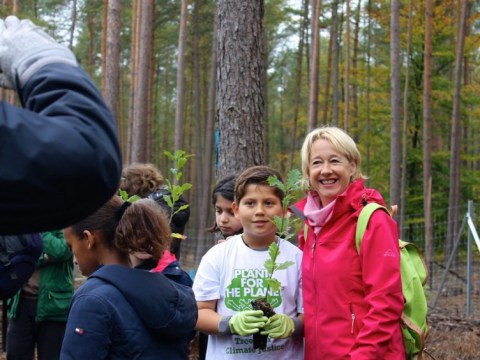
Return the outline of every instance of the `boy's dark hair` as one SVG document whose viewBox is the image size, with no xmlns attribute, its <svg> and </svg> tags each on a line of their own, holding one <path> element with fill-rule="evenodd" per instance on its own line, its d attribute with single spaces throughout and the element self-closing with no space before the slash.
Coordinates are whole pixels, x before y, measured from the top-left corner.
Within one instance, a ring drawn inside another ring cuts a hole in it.
<svg viewBox="0 0 480 360">
<path fill-rule="evenodd" d="M 262 185 L 270 186 L 267 179 L 271 176 L 277 177 L 283 183 L 283 178 L 281 174 L 276 170 L 268 166 L 260 166 L 253 166 L 243 171 L 238 177 L 236 181 L 235 188 L 235 200 L 237 203 L 242 199 L 245 194 L 247 186 L 251 184 Z M 282 201 L 285 195 L 281 189 L 276 186 L 272 186 L 275 195 Z"/>
</svg>

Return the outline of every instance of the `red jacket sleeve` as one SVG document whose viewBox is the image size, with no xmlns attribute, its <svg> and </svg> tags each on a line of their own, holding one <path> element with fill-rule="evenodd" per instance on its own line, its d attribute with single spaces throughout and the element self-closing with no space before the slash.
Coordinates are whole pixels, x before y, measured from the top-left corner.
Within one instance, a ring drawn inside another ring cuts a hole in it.
<svg viewBox="0 0 480 360">
<path fill-rule="evenodd" d="M 400 326 L 400 320 L 403 309 L 403 300 L 400 270 L 400 256 L 398 242 L 398 233 L 396 223 L 385 211 L 376 211 L 372 215 L 364 235 L 360 251 L 360 260 L 362 268 L 362 274 L 365 297 L 367 304 L 367 312 L 363 319 L 363 325 L 352 348 L 351 359 L 382 359 L 392 339 L 401 337 Z"/>
</svg>

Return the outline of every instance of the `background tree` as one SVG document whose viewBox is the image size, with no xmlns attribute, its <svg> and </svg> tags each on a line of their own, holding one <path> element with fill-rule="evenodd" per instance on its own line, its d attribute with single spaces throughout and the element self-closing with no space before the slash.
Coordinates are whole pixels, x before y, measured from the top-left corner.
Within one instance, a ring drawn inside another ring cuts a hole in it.
<svg viewBox="0 0 480 360">
<path fill-rule="evenodd" d="M 460 183 L 460 148 L 461 130 L 462 128 L 460 119 L 461 115 L 461 99 L 462 77 L 462 67 L 466 28 L 467 21 L 466 21 L 468 5 L 468 0 L 461 0 L 459 4 L 459 9 L 460 17 L 458 27 L 457 45 L 455 59 L 454 85 L 453 108 L 452 114 L 451 137 L 450 177 L 449 196 L 449 203 L 450 205 L 448 213 L 449 219 L 447 237 L 447 247 L 446 254 L 450 254 L 453 244 L 454 239 L 459 227 L 459 223 Z"/>
<path fill-rule="evenodd" d="M 318 105 L 319 73 L 320 41 L 320 24 L 321 0 L 311 0 L 312 8 L 311 35 L 311 56 L 309 76 L 309 93 L 308 118 L 307 133 L 317 127 L 318 119 Z"/>
<path fill-rule="evenodd" d="M 423 205 L 425 220 L 425 234 L 426 256 L 427 264 L 430 265 L 433 257 L 433 236 L 431 199 L 432 183 L 431 136 L 432 138 L 431 129 L 432 124 L 431 109 L 431 102 L 432 50 L 433 0 L 425 0 L 425 36 L 424 53 L 423 76 L 423 190 L 424 198 Z"/>
<path fill-rule="evenodd" d="M 217 5 L 217 53 L 218 119 L 219 139 L 217 177 L 222 177 L 230 174 L 237 173 L 249 166 L 265 164 L 263 133 L 264 92 L 263 75 L 263 24 L 264 6 L 263 1 L 245 0 L 218 0 Z"/>
<path fill-rule="evenodd" d="M 390 201 L 392 205 L 399 204 L 400 198 L 400 182 L 401 178 L 400 174 L 401 156 L 401 138 L 400 134 L 401 122 L 401 79 L 400 56 L 400 0 L 391 0 L 391 43 L 390 47 L 391 67 L 391 101 L 392 115 L 390 147 Z"/>
</svg>

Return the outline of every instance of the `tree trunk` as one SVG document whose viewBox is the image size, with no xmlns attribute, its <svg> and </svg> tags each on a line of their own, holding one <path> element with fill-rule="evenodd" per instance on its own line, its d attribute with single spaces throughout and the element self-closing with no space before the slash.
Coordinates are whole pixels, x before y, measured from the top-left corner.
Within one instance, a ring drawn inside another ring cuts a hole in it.
<svg viewBox="0 0 480 360">
<path fill-rule="evenodd" d="M 77 0 L 73 0 L 72 3 L 71 21 L 71 25 L 69 33 L 69 46 L 68 44 L 69 49 L 73 49 L 73 43 L 75 36 L 75 31 L 77 19 Z"/>
<path fill-rule="evenodd" d="M 134 117 L 135 105 L 134 98 L 136 91 L 138 73 L 137 75 L 138 68 L 137 63 L 138 63 L 140 36 L 139 24 L 141 13 L 141 1 L 134 1 L 132 4 L 132 27 L 131 50 L 131 67 L 130 92 L 130 99 L 129 118 L 127 134 L 127 164 L 133 163 L 133 147 Z"/>
<path fill-rule="evenodd" d="M 400 237 L 402 240 L 404 237 L 405 216 L 406 200 L 407 170 L 407 152 L 408 118 L 409 115 L 408 108 L 409 82 L 410 78 L 410 65 L 412 34 L 413 1 L 411 0 L 409 2 L 408 22 L 407 29 L 407 45 L 406 56 L 405 79 L 403 102 L 403 120 L 402 143 L 402 155 L 401 178 L 400 203 L 399 221 Z"/>
<path fill-rule="evenodd" d="M 195 153 L 198 154 L 195 159 L 195 177 L 197 184 L 194 195 L 196 200 L 190 205 L 193 213 L 199 215 L 194 217 L 195 223 L 193 224 L 195 229 L 199 229 L 197 239 L 203 239 L 205 234 L 205 228 L 206 228 L 200 218 L 204 218 L 208 212 L 202 213 L 203 199 L 205 198 L 204 194 L 208 192 L 203 189 L 210 189 L 210 184 L 204 183 L 203 171 L 208 172 L 208 168 L 203 165 L 204 161 L 202 154 L 202 136 L 194 136 Z M 194 124 L 195 134 L 202 134 L 202 118 L 200 101 L 201 97 L 200 84 L 200 57 L 199 44 L 200 40 L 199 25 L 200 20 L 199 15 L 200 0 L 196 0 L 194 5 L 193 18 L 193 60 L 194 106 Z"/>
<path fill-rule="evenodd" d="M 431 101 L 432 51 L 433 12 L 433 0 L 426 0 L 425 5 L 425 38 L 424 53 L 423 86 L 423 182 L 424 204 L 425 232 L 426 260 L 429 267 L 433 258 L 433 237 L 431 199 L 432 168 L 431 157 L 431 143 L 432 139 L 431 128 L 431 112 L 432 108 Z"/>
<path fill-rule="evenodd" d="M 151 58 L 152 52 L 153 22 L 154 4 L 153 0 L 142 0 L 139 17 L 140 21 L 139 25 L 140 39 L 138 46 L 139 53 L 137 65 L 137 80 L 133 97 L 133 116 L 131 120 L 133 124 L 132 133 L 132 162 L 147 162 L 147 143 L 146 139 L 147 133 L 148 111 L 144 101 L 148 99 Z"/>
<path fill-rule="evenodd" d="M 345 22 L 346 26 L 345 31 L 345 67 L 344 90 L 344 127 L 345 131 L 349 132 L 349 125 L 350 91 L 350 0 L 345 0 L 346 11 Z"/>
<path fill-rule="evenodd" d="M 218 65 L 217 69 L 218 101 L 218 118 L 220 143 L 219 150 L 219 162 L 217 170 L 217 177 L 221 177 L 239 172 L 250 166 L 265 164 L 263 133 L 264 96 L 263 83 L 263 24 L 264 6 L 263 1 L 245 0 L 219 0 L 217 4 L 217 16 L 218 26 L 217 37 Z"/>
<path fill-rule="evenodd" d="M 458 32 L 455 62 L 454 85 L 453 108 L 452 115 L 450 168 L 450 178 L 448 218 L 447 241 L 446 259 L 450 255 L 455 237 L 459 227 L 460 182 L 460 157 L 461 143 L 460 145 L 461 133 L 460 109 L 461 103 L 462 73 L 462 64 L 465 39 L 466 24 L 466 20 L 468 4 L 468 0 L 462 0 L 460 4 L 461 14 Z"/>
<path fill-rule="evenodd" d="M 291 151 L 290 151 L 288 168 L 291 169 L 293 168 L 294 157 L 298 151 L 297 148 L 297 141 L 298 119 L 299 110 L 301 103 L 301 94 L 303 67 L 303 61 L 305 44 L 305 40 L 307 32 L 308 24 L 308 4 L 309 0 L 304 0 L 304 14 L 303 21 L 301 26 L 298 47 L 296 62 L 295 88 L 294 99 L 294 106 L 292 138 L 293 140 Z"/>
<path fill-rule="evenodd" d="M 217 60 L 217 25 L 216 16 L 213 17 L 214 24 L 212 46 L 211 53 L 210 78 L 208 95 L 207 116 L 205 130 L 204 162 L 203 179 L 203 183 L 206 188 L 210 189 L 212 184 L 213 170 L 217 164 L 213 164 L 213 159 L 215 144 L 215 139 L 214 135 L 215 129 L 216 98 Z M 200 261 L 204 251 L 206 243 L 205 231 L 208 225 L 210 201 L 211 195 L 209 191 L 202 191 L 202 195 L 199 219 L 199 226 L 197 234 L 197 239 L 205 239 L 203 242 L 198 241 L 196 245 L 196 253 L 195 255 L 196 261 Z"/>
<path fill-rule="evenodd" d="M 184 77 L 185 65 L 185 53 L 187 29 L 188 7 L 188 0 L 181 0 L 181 16 L 180 23 L 179 40 L 177 68 L 177 81 L 176 92 L 177 98 L 176 105 L 175 128 L 175 143 L 174 147 L 175 151 L 183 150 L 184 136 L 184 131 L 183 127 L 184 123 L 184 85 L 185 81 Z"/>
<path fill-rule="evenodd" d="M 333 0 L 332 3 L 332 56 L 332 124 L 337 127 L 339 123 L 339 54 L 340 50 L 339 37 L 338 4 L 338 0 Z"/>
<path fill-rule="evenodd" d="M 401 143 L 400 131 L 401 119 L 401 83 L 400 44 L 400 0 L 392 0 L 391 5 L 391 45 L 390 49 L 391 63 L 391 106 L 392 110 L 391 131 L 391 137 L 390 141 L 391 145 L 390 154 L 390 203 L 393 205 L 398 205 L 400 200 L 400 185 Z"/>
<path fill-rule="evenodd" d="M 350 132 L 355 142 L 359 142 L 358 129 L 359 110 L 358 103 L 358 82 L 359 77 L 358 70 L 358 57 L 359 43 L 360 23 L 360 19 L 361 1 L 358 1 L 357 8 L 355 14 L 355 19 L 354 42 L 353 49 L 352 66 L 352 70 L 354 78 L 352 88 L 352 97 L 353 109 L 352 113 L 353 121 L 351 121 L 351 130 Z"/>
<path fill-rule="evenodd" d="M 321 10 L 321 0 L 312 0 L 312 19 L 311 23 L 312 35 L 310 70 L 309 93 L 309 102 L 308 115 L 307 132 L 309 132 L 317 127 L 318 121 L 318 100 L 320 56 L 320 28 L 319 24 L 320 20 L 319 18 Z"/>
<path fill-rule="evenodd" d="M 106 24 L 106 47 L 104 81 L 103 80 L 104 86 L 103 90 L 106 103 L 110 108 L 116 118 L 118 112 L 119 88 L 120 83 L 119 78 L 120 48 L 120 33 L 121 27 L 120 23 L 121 7 L 121 0 L 109 0 L 108 4 Z M 117 123 L 118 128 L 121 129 L 121 125 Z"/>
</svg>

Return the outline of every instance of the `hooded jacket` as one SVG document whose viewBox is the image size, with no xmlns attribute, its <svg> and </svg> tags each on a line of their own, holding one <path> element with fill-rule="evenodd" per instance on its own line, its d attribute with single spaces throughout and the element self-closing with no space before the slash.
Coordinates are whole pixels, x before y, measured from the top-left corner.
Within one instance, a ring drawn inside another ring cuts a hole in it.
<svg viewBox="0 0 480 360">
<path fill-rule="evenodd" d="M 299 244 L 303 252 L 302 269 L 304 309 L 305 360 L 330 359 L 401 360 L 405 358 L 400 322 L 403 306 L 403 298 L 400 271 L 397 227 L 393 219 L 383 211 L 377 211 L 371 217 L 363 238 L 360 254 L 356 251 L 355 240 L 355 233 L 358 217 L 364 205 L 369 202 L 376 202 L 384 205 L 383 197 L 375 190 L 365 188 L 363 181 L 359 179 L 350 184 L 346 191 L 337 198 L 330 218 L 316 236 L 312 227 L 308 228 L 306 240 L 302 232 L 299 237 Z M 306 198 L 293 206 L 293 212 L 302 216 L 306 202 Z M 309 220 L 303 219 L 307 225 Z"/>
<path fill-rule="evenodd" d="M 61 352 L 61 359 L 140 359 L 144 360 L 155 359 L 188 359 L 184 343 L 191 339 L 197 319 L 197 308 L 193 292 L 190 288 L 171 281 L 161 274 L 117 265 L 105 265 L 91 275 L 75 294 L 73 299 Z"/>
<path fill-rule="evenodd" d="M 27 233 L 61 229 L 84 218 L 94 212 L 117 191 L 121 176 L 122 161 L 114 117 L 96 87 L 81 68 L 63 64 L 49 64 L 34 73 L 23 87 L 17 90 L 24 109 L 4 102 L 0 103 L 0 234 Z"/>
</svg>

